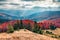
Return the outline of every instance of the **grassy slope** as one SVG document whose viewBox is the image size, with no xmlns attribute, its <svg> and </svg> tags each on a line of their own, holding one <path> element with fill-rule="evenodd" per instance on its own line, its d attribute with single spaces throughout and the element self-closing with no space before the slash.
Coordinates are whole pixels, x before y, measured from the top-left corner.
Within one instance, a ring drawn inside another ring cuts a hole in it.
<svg viewBox="0 0 60 40">
<path fill-rule="evenodd" d="M 57 39 L 46 36 L 35 33 L 32 32 L 27 30 L 25 32 L 24 29 L 20 29 L 22 30 L 16 31 L 13 33 L 8 34 L 6 33 L 0 33 L 0 40 L 8 40 L 8 39 L 13 40 L 57 40 Z M 3 39 L 1 39 L 1 38 L 2 38 Z"/>
<path fill-rule="evenodd" d="M 59 36 L 60 36 L 60 32 L 60 28 L 55 29 L 57 30 L 44 30 L 44 35 L 51 37 L 52 36 L 56 36 L 59 38 L 56 38 L 59 40 L 60 40 L 60 37 L 59 37 L 58 37 Z M 50 34 L 47 34 L 46 31 L 52 32 L 53 34 L 54 35 Z"/>
</svg>

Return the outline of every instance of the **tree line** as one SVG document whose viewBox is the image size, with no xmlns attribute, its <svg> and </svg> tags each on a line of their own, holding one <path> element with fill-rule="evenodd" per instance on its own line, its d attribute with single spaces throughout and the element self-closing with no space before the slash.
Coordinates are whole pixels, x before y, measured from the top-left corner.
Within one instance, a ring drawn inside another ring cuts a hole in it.
<svg viewBox="0 0 60 40">
<path fill-rule="evenodd" d="M 35 20 L 33 25 L 35 26 L 33 28 L 29 22 L 27 25 L 23 24 L 23 21 L 21 20 L 18 21 L 17 19 L 17 21 L 13 26 L 9 24 L 8 23 L 8 27 L 6 31 L 8 33 L 13 33 L 15 30 L 26 29 L 36 33 L 43 34 L 44 25 L 42 28 L 38 25 L 36 21 Z M 49 29 L 54 30 L 56 29 L 56 26 L 51 23 L 49 27 Z"/>
<path fill-rule="evenodd" d="M 22 20 L 18 21 L 17 19 L 17 24 L 16 22 L 13 26 L 9 25 L 8 24 L 8 28 L 10 28 L 10 30 L 15 31 L 13 30 L 25 29 L 32 31 L 36 33 L 41 33 L 42 35 L 42 29 L 43 29 L 45 28 L 40 28 L 40 26 L 36 23 L 38 22 L 34 21 L 34 27 L 32 28 L 30 23 L 26 24 L 28 25 L 23 24 L 23 21 Z M 54 30 L 56 29 L 56 26 L 51 23 L 49 27 L 49 29 Z M 8 29 L 8 31 L 9 31 L 9 30 Z"/>
</svg>

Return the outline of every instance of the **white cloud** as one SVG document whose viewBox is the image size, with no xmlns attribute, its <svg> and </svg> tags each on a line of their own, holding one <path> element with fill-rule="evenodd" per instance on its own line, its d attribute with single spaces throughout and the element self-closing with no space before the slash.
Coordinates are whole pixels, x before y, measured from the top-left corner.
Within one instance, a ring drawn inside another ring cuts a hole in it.
<svg viewBox="0 0 60 40">
<path fill-rule="evenodd" d="M 22 9 L 20 10 L 26 9 L 24 10 L 29 9 L 31 9 L 35 6 L 44 7 L 48 8 L 49 7 L 58 7 L 60 6 L 55 3 L 51 3 L 50 1 L 40 1 L 42 2 L 38 1 L 32 2 L 33 1 L 27 2 L 27 1 L 15 0 L 9 0 L 5 1 L 6 4 L 4 5 L 0 5 L 0 9 L 15 9 L 19 10 Z M 20 5 L 11 5 L 11 3 L 18 4 Z M 0 2 L 3 3 L 5 2 Z"/>
</svg>

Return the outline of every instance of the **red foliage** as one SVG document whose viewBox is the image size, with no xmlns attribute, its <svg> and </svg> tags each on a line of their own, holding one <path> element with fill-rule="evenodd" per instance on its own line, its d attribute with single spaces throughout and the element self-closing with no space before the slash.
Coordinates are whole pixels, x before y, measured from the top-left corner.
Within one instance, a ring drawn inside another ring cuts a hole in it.
<svg viewBox="0 0 60 40">
<path fill-rule="evenodd" d="M 51 23 L 55 25 L 55 26 L 60 28 L 60 19 L 58 20 L 45 20 L 41 22 L 37 23 L 39 27 L 40 25 L 41 29 L 43 27 L 47 29 L 49 28 L 49 26 Z M 12 20 L 14 21 L 11 21 L 0 24 L 0 29 L 5 30 L 3 29 L 7 29 L 8 24 L 12 25 L 13 26 L 16 22 L 17 24 L 17 20 Z M 30 20 L 22 20 L 23 24 L 28 25 L 29 22 L 32 28 L 33 26 L 34 28 L 34 21 Z M 18 21 L 19 21 L 19 20 L 18 19 Z"/>
</svg>

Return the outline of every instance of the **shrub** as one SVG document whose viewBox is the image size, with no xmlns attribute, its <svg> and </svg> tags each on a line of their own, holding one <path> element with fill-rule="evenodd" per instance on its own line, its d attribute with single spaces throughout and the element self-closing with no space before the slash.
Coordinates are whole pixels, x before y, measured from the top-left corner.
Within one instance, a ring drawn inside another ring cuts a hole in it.
<svg viewBox="0 0 60 40">
<path fill-rule="evenodd" d="M 46 31 L 47 34 L 54 34 L 52 32 Z"/>
<path fill-rule="evenodd" d="M 39 34 L 43 34 L 45 32 L 41 30 L 38 31 Z"/>
<path fill-rule="evenodd" d="M 57 38 L 57 36 L 55 34 L 54 36 L 50 36 L 53 38 Z"/>
<path fill-rule="evenodd" d="M 58 37 L 60 38 L 60 34 Z"/>
<path fill-rule="evenodd" d="M 14 31 L 13 25 L 12 27 L 9 23 L 7 33 L 13 33 Z"/>
</svg>

